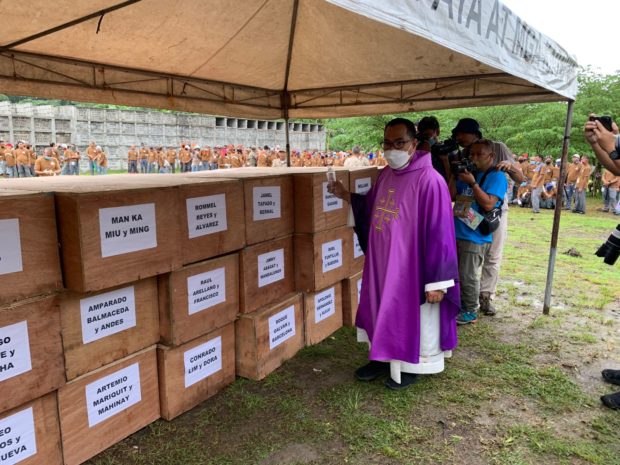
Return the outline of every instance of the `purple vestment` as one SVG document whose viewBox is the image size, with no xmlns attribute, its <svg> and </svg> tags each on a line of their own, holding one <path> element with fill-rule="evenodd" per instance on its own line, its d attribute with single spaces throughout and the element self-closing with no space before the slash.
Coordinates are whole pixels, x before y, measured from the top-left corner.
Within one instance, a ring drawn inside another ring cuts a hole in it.
<svg viewBox="0 0 620 465">
<path fill-rule="evenodd" d="M 444 179 L 432 168 L 431 155 L 427 152 L 417 151 L 409 165 L 401 170 L 394 170 L 389 167 L 384 168 L 375 185 L 365 196 L 351 196 L 357 223 L 364 215 L 369 233 L 356 326 L 365 330 L 371 342 L 369 358 L 373 360 L 398 360 L 415 364 L 419 363 L 420 341 L 420 306 L 425 303 L 425 284 L 454 280 L 456 285 L 448 289 L 440 305 L 440 344 L 442 350 L 452 350 L 457 346 L 456 319 L 460 305 L 460 292 L 458 282 L 458 266 L 454 222 L 449 191 Z"/>
</svg>

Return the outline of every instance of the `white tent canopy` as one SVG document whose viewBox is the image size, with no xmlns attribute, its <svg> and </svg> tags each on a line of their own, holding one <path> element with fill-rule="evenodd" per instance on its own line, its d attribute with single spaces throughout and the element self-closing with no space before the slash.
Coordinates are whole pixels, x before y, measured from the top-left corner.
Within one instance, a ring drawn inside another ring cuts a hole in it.
<svg viewBox="0 0 620 465">
<path fill-rule="evenodd" d="M 0 32 L 0 93 L 168 109 L 262 119 L 339 117 L 497 104 L 570 100 L 575 99 L 577 62 L 558 45 L 529 26 L 497 0 L 131 0 L 123 2 L 111 0 L 3 0 L 0 5 L 5 26 Z"/>
</svg>

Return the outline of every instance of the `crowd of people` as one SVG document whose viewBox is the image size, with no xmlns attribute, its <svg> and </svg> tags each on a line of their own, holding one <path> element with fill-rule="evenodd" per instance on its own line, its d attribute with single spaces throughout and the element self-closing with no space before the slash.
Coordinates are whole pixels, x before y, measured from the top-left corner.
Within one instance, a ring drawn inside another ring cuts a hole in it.
<svg viewBox="0 0 620 465">
<path fill-rule="evenodd" d="M 188 142 L 176 147 L 152 147 L 132 145 L 127 154 L 128 173 L 171 173 L 247 167 L 287 167 L 286 152 L 278 146 L 271 148 L 267 146 L 260 148 L 229 145 L 225 146 L 204 147 Z M 93 141 L 87 146 L 85 158 L 74 145 L 52 143 L 37 154 L 31 144 L 25 141 L 18 141 L 15 145 L 0 139 L 0 175 L 11 178 L 41 176 L 70 175 L 80 175 L 80 160 L 87 160 L 89 169 L 91 175 L 105 175 L 108 170 L 108 156 L 102 148 Z M 359 146 L 346 151 L 292 150 L 291 155 L 291 167 L 315 167 L 342 166 L 346 167 L 385 166 L 386 162 L 380 153 L 362 153 Z"/>
<path fill-rule="evenodd" d="M 254 146 L 246 147 L 241 145 L 213 146 L 201 146 L 191 143 L 183 143 L 178 149 L 171 147 L 167 148 L 161 147 L 131 146 L 127 156 L 128 168 L 128 173 L 163 173 L 188 172 L 231 168 L 254 167 L 287 167 L 286 151 L 278 146 L 271 148 L 267 146 L 260 148 Z M 385 161 L 379 154 L 369 153 L 364 155 L 358 146 L 347 152 L 322 151 L 316 150 L 292 150 L 291 155 L 291 167 L 314 167 L 337 166 L 353 167 L 376 166 L 385 166 Z"/>
</svg>

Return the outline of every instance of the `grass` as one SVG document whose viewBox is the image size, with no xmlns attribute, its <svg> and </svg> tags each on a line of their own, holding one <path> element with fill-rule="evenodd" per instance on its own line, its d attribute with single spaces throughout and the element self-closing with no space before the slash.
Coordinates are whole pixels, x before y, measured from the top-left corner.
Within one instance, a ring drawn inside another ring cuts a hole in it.
<svg viewBox="0 0 620 465">
<path fill-rule="evenodd" d="M 511 209 L 508 245 L 505 250 L 497 301 L 500 312 L 497 318 L 483 318 L 477 325 L 459 329 L 460 345 L 442 374 L 424 377 L 408 391 L 394 393 L 385 389 L 381 382 L 361 383 L 353 381 L 351 372 L 365 360 L 367 350 L 356 342 L 354 329 L 344 328 L 320 344 L 306 348 L 261 382 L 239 379 L 227 389 L 172 422 L 158 421 L 118 444 L 89 462 L 96 465 L 145 464 L 213 465 L 286 464 L 465 464 L 469 465 L 590 464 L 620 465 L 620 413 L 604 409 L 597 397 L 614 389 L 600 380 L 600 369 L 609 366 L 620 367 L 619 330 L 620 288 L 619 267 L 607 267 L 592 253 L 618 223 L 613 217 L 592 212 L 595 206 L 591 201 L 588 215 L 563 215 L 555 273 L 551 316 L 541 315 L 552 216 L 550 211 L 534 216 L 528 210 Z M 561 254 L 572 247 L 581 252 L 582 258 Z"/>
</svg>

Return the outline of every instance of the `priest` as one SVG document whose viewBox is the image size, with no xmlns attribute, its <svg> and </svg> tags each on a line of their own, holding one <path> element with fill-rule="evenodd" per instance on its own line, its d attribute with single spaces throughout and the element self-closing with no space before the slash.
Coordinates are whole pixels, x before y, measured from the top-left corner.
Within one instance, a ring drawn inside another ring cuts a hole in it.
<svg viewBox="0 0 620 465">
<path fill-rule="evenodd" d="M 457 345 L 456 320 L 460 305 L 455 231 L 450 194 L 445 180 L 433 169 L 428 141 L 417 140 L 415 125 L 407 119 L 397 117 L 387 124 L 384 131 L 383 147 L 388 165 L 381 172 L 376 183 L 366 195 L 350 194 L 340 182 L 331 182 L 328 188 L 335 195 L 350 202 L 355 216 L 355 229 L 366 255 L 359 305 L 356 321 L 359 341 L 369 343 L 369 362 L 354 372 L 359 380 L 370 381 L 389 374 L 386 385 L 390 389 L 404 389 L 417 381 L 420 375 L 443 372 L 445 359 Z"/>
</svg>

